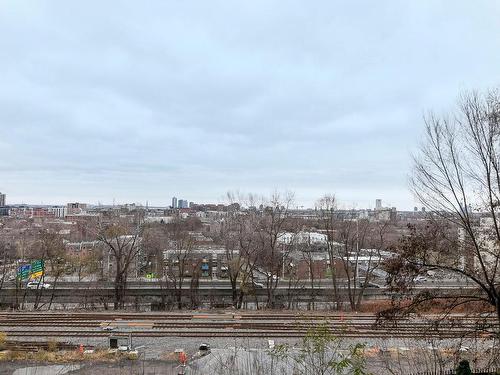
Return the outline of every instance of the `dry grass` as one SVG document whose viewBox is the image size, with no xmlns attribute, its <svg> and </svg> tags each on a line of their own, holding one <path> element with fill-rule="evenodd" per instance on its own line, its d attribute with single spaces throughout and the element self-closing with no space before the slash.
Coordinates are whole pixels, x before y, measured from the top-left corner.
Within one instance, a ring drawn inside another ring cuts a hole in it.
<svg viewBox="0 0 500 375">
<path fill-rule="evenodd" d="M 10 350 L 5 352 L 1 358 L 0 356 L 0 361 L 26 361 L 57 363 L 66 363 L 86 361 L 97 362 L 114 362 L 121 359 L 123 355 L 108 352 L 108 350 L 97 350 L 92 353 L 82 354 L 77 351 L 50 351 L 42 350 L 35 352 L 12 351 Z"/>
<path fill-rule="evenodd" d="M 134 353 L 129 353 L 127 354 L 127 358 L 130 360 L 137 360 L 139 357 L 138 353 L 132 352 Z"/>
<path fill-rule="evenodd" d="M 59 342 L 57 340 L 51 339 L 47 342 L 47 350 L 50 352 L 56 352 L 58 348 L 59 344 Z"/>
<path fill-rule="evenodd" d="M 493 311 L 492 306 L 486 303 L 474 302 L 468 302 L 453 309 L 453 313 L 481 313 Z M 436 298 L 430 302 L 419 307 L 418 311 L 422 313 L 437 314 L 445 312 L 449 310 L 448 301 Z M 361 306 L 360 312 L 373 313 L 377 313 L 390 308 L 393 306 L 390 300 L 376 300 L 374 301 L 366 301 Z M 411 300 L 407 300 L 400 303 L 400 307 L 406 307 L 411 304 Z"/>
<path fill-rule="evenodd" d="M 375 313 L 382 311 L 391 307 L 391 300 L 376 300 L 374 301 L 366 301 L 362 303 L 360 310 L 360 312 Z"/>
<path fill-rule="evenodd" d="M 4 350 L 6 344 L 7 338 L 7 334 L 4 332 L 0 332 L 0 350 Z"/>
</svg>

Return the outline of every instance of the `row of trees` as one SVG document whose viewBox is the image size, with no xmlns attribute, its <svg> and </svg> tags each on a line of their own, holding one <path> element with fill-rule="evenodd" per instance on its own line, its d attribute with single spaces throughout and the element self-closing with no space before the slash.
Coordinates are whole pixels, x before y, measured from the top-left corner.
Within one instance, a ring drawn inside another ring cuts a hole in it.
<svg viewBox="0 0 500 375">
<path fill-rule="evenodd" d="M 50 308 L 54 299 L 54 291 L 60 279 L 64 275 L 77 275 L 79 281 L 86 277 L 97 274 L 101 260 L 101 256 L 98 252 L 88 253 L 84 255 L 76 255 L 68 253 L 62 237 L 53 231 L 43 229 L 39 229 L 22 235 L 18 237 L 4 235 L 0 236 L 0 254 L 1 259 L 0 278 L 0 290 L 9 282 L 16 280 L 16 294 L 19 306 L 23 306 L 26 289 L 22 288 L 22 280 L 17 279 L 17 268 L 24 264 L 30 263 L 36 260 L 43 260 L 45 267 L 44 275 L 40 281 L 42 282 L 45 275 L 49 274 L 51 278 L 51 282 L 50 298 L 47 308 Z M 40 295 L 37 295 L 34 305 L 35 309 L 45 306 L 45 304 L 40 304 Z"/>
<path fill-rule="evenodd" d="M 238 202 L 213 231 L 205 233 L 215 244 L 224 249 L 223 262 L 227 267 L 227 275 L 232 289 L 232 303 L 235 308 L 242 308 L 245 295 L 251 295 L 256 285 L 264 284 L 267 298 L 265 304 L 269 308 L 283 307 L 283 301 L 276 301 L 275 294 L 280 280 L 288 282 L 288 296 L 287 307 L 292 308 L 298 290 L 306 285 L 312 290 L 319 286 L 320 278 L 325 272 L 318 265 L 328 258 L 327 272 L 333 285 L 333 301 L 339 309 L 346 303 L 353 309 L 359 309 L 364 292 L 380 262 L 379 251 L 385 249 L 384 234 L 388 224 L 384 222 L 375 223 L 338 216 L 334 196 L 327 196 L 319 201 L 319 215 L 317 220 L 306 222 L 292 214 L 293 195 L 275 193 L 267 200 L 261 199 L 264 210 L 251 209 L 256 206 L 255 196 L 239 198 Z M 27 261 L 35 259 L 46 259 L 46 270 L 51 277 L 52 289 L 56 288 L 59 279 L 66 274 L 77 274 L 79 280 L 88 275 L 94 275 L 96 280 L 112 279 L 114 290 L 113 306 L 117 309 L 124 307 L 128 278 L 134 274 L 143 276 L 148 270 L 156 275 L 155 281 L 166 291 L 163 299 L 167 299 L 168 291 L 174 290 L 175 303 L 179 309 L 183 307 L 183 296 L 188 281 L 191 293 L 197 289 L 200 276 L 200 257 L 196 255 L 197 241 L 194 235 L 202 230 L 198 219 L 176 220 L 169 223 L 144 223 L 142 213 L 125 217 L 104 217 L 96 223 L 89 223 L 85 229 L 88 239 L 96 241 L 100 244 L 91 251 L 75 255 L 68 253 L 62 237 L 56 230 L 39 230 L 31 234 L 26 241 L 17 240 L 9 244 L 2 242 L 3 255 L 10 257 L 3 262 L 3 267 L 22 257 Z M 368 266 L 362 270 L 357 268 L 362 249 L 370 248 Z M 308 235 L 311 230 L 321 233 L 325 238 L 319 247 Z M 300 276 L 297 268 L 299 262 L 303 269 Z M 229 195 L 231 202 L 237 201 L 233 195 Z M 248 207 L 240 211 L 239 205 Z M 7 273 L 2 271 L 2 281 Z M 314 302 L 309 306 L 314 309 Z"/>
<path fill-rule="evenodd" d="M 327 196 L 319 201 L 319 216 L 312 224 L 292 215 L 293 194 L 287 193 L 283 194 L 275 193 L 268 200 L 260 199 L 264 209 L 253 209 L 257 204 L 257 199 L 253 196 L 235 198 L 232 194 L 227 195 L 234 209 L 228 212 L 215 231 L 205 233 L 224 250 L 223 262 L 227 267 L 227 275 L 232 289 L 232 303 L 235 308 L 241 308 L 245 297 L 253 294 L 256 285 L 264 285 L 266 296 L 265 306 L 269 308 L 283 307 L 283 301 L 277 301 L 275 295 L 280 280 L 288 282 L 288 308 L 292 307 L 298 290 L 306 285 L 312 290 L 320 285 L 318 263 L 324 263 L 325 255 L 329 260 L 327 270 L 333 286 L 333 301 L 340 310 L 346 303 L 353 311 L 360 308 L 365 290 L 374 276 L 374 270 L 380 267 L 380 251 L 386 249 L 385 234 L 388 222 L 372 222 L 337 216 L 334 196 Z M 114 309 L 124 307 L 127 281 L 133 270 L 142 276 L 147 269 L 155 274 L 155 280 L 165 291 L 162 302 L 171 298 L 171 291 L 174 291 L 175 304 L 179 309 L 184 307 L 183 300 L 185 292 L 191 294 L 191 307 L 196 307 L 195 294 L 199 283 L 201 258 L 196 254 L 197 242 L 194 234 L 201 230 L 200 221 L 191 219 L 184 220 L 178 219 L 168 223 L 144 224 L 142 214 L 130 218 L 101 220 L 95 230 L 95 236 L 103 246 L 100 264 L 103 269 L 106 256 L 112 260 L 112 269 L 105 270 L 108 274 L 112 272 L 114 280 Z M 319 250 L 306 234 L 310 229 L 323 234 L 325 239 Z M 307 268 L 306 277 L 297 275 L 297 262 L 301 262 Z M 358 269 L 362 248 L 372 250 L 364 255 L 364 269 Z M 138 258 L 145 267 L 138 267 Z M 309 306 L 314 309 L 314 302 Z M 247 206 L 242 210 L 237 208 Z"/>
<path fill-rule="evenodd" d="M 372 222 L 339 215 L 336 209 L 336 202 L 333 196 L 326 196 L 318 202 L 319 215 L 315 221 L 304 220 L 294 215 L 290 208 L 293 206 L 293 195 L 289 193 L 282 194 L 274 193 L 269 200 L 263 202 L 263 210 L 250 209 L 257 206 L 254 196 L 235 199 L 235 195 L 229 194 L 230 201 L 238 200 L 239 206 L 251 208 L 244 211 L 237 210 L 230 212 L 214 239 L 225 246 L 225 260 L 229 268 L 229 278 L 231 283 L 234 307 L 240 308 L 245 288 L 238 288 L 240 284 L 251 285 L 257 280 L 263 280 L 267 295 L 266 305 L 270 308 L 281 307 L 276 304 L 275 293 L 280 277 L 286 276 L 289 290 L 289 307 L 295 290 L 302 286 L 308 286 L 313 292 L 315 287 L 319 286 L 320 278 L 324 273 L 317 268 L 327 258 L 327 273 L 330 277 L 335 307 L 340 308 L 346 303 L 354 310 L 359 309 L 363 298 L 364 291 L 374 277 L 374 271 L 382 266 L 380 252 L 386 248 L 385 232 L 389 226 L 388 222 Z M 307 268 L 306 279 L 300 279 L 297 274 L 297 262 L 301 262 Z M 321 234 L 325 237 L 319 244 L 310 237 L 310 231 Z M 365 267 L 358 270 L 362 255 Z M 362 249 L 372 250 L 367 252 Z"/>
</svg>

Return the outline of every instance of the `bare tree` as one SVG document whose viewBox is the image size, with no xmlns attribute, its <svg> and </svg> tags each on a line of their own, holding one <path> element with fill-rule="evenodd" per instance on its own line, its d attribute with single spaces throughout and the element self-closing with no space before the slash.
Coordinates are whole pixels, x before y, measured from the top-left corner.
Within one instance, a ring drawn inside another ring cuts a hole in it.
<svg viewBox="0 0 500 375">
<path fill-rule="evenodd" d="M 255 292 L 255 282 L 260 264 L 261 244 L 259 233 L 261 214 L 254 209 L 250 209 L 244 217 L 240 217 L 237 224 L 236 237 L 239 254 L 238 263 L 233 265 L 233 273 L 239 268 L 238 275 L 232 275 L 236 285 L 239 281 L 237 308 L 241 308 L 245 295 L 253 294 L 255 297 L 255 302 L 257 309 L 260 305 Z"/>
<path fill-rule="evenodd" d="M 98 240 L 102 242 L 114 261 L 114 310 L 124 308 L 127 280 L 133 263 L 141 251 L 140 244 L 140 238 L 142 231 L 141 223 L 138 221 L 131 223 L 124 220 L 113 220 L 108 223 L 99 222 L 98 235 Z"/>
<path fill-rule="evenodd" d="M 346 275 L 346 281 L 347 293 L 351 309 L 356 310 L 360 307 L 363 291 L 367 284 L 367 279 L 362 284 L 360 274 L 360 268 L 359 263 L 361 255 L 360 249 L 364 247 L 369 224 L 367 220 L 361 221 L 357 220 L 344 220 L 338 223 L 338 234 L 337 241 L 342 244 L 341 250 L 339 252 L 339 257 L 342 263 L 344 271 Z"/>
<path fill-rule="evenodd" d="M 182 309 L 183 305 L 182 301 L 183 297 L 183 289 L 186 277 L 191 276 L 194 270 L 193 267 L 193 254 L 195 247 L 195 240 L 186 228 L 181 220 L 178 219 L 170 224 L 168 258 L 169 264 L 166 270 L 166 276 L 172 284 L 175 292 L 175 297 L 178 309 Z"/>
<path fill-rule="evenodd" d="M 101 249 L 94 248 L 90 251 L 82 254 L 67 255 L 67 260 L 68 264 L 76 274 L 79 282 L 83 281 L 84 278 L 100 274 L 98 273 L 103 272 L 103 255 Z"/>
<path fill-rule="evenodd" d="M 0 260 L 1 264 L 0 269 L 1 274 L 0 279 L 0 291 L 3 287 L 5 282 L 8 281 L 7 276 L 10 271 L 16 271 L 11 269 L 10 265 L 12 264 L 15 259 L 15 245 L 10 239 L 2 238 L 0 240 Z"/>
<path fill-rule="evenodd" d="M 58 234 L 47 231 L 42 231 L 40 234 L 39 245 L 42 255 L 39 259 L 43 259 L 48 266 L 49 270 L 48 270 L 53 278 L 51 287 L 51 295 L 48 307 L 50 309 L 54 299 L 56 287 L 60 277 L 66 272 L 67 256 L 65 247 L 62 239 Z M 43 276 L 45 278 L 45 271 Z"/>
<path fill-rule="evenodd" d="M 301 255 L 302 260 L 304 261 L 307 266 L 309 283 L 310 293 L 311 299 L 308 303 L 308 309 L 315 310 L 315 298 L 316 300 L 315 291 L 315 287 L 316 271 L 314 253 L 312 249 L 311 239 L 308 235 L 306 238 L 301 238 L 300 243 L 297 244 Z"/>
<path fill-rule="evenodd" d="M 287 278 L 287 308 L 291 309 L 295 308 L 298 304 L 300 292 L 304 287 L 306 280 L 302 279 L 297 269 L 296 260 L 288 258 L 285 264 L 285 275 Z"/>
<path fill-rule="evenodd" d="M 343 300 L 344 290 L 352 310 L 358 310 L 361 306 L 366 290 L 375 278 L 382 265 L 382 258 L 381 253 L 386 247 L 385 235 L 388 227 L 388 221 L 372 221 L 358 218 L 357 214 L 349 215 L 340 215 L 335 211 L 333 196 L 327 196 L 320 201 L 320 225 L 327 234 L 327 248 L 334 289 L 334 299 L 339 309 Z M 338 266 L 340 263 L 343 279 L 342 288 L 339 287 Z"/>
<path fill-rule="evenodd" d="M 243 275 L 242 270 L 245 266 L 245 260 L 243 256 L 245 244 L 248 232 L 249 213 L 240 211 L 242 198 L 231 192 L 227 192 L 227 198 L 230 203 L 227 216 L 222 220 L 219 233 L 214 240 L 221 244 L 224 248 L 224 261 L 226 264 L 228 277 L 231 285 L 232 297 L 232 304 L 234 308 L 241 308 L 243 289 L 239 288 L 239 281 Z"/>
<path fill-rule="evenodd" d="M 328 258 L 329 258 L 329 267 L 333 288 L 333 297 L 336 309 L 340 309 L 341 305 L 341 301 L 338 287 L 337 262 L 339 258 L 339 250 L 337 244 L 334 240 L 334 233 L 337 220 L 335 212 L 336 210 L 336 200 L 334 195 L 327 194 L 318 202 L 320 227 L 326 234 Z"/>
<path fill-rule="evenodd" d="M 30 247 L 25 254 L 27 258 L 33 261 L 38 260 L 42 261 L 44 265 L 43 273 L 37 279 L 39 284 L 44 282 L 45 278 L 49 275 L 53 278 L 51 284 L 51 294 L 48 308 L 50 309 L 55 296 L 55 292 L 59 278 L 63 275 L 66 270 L 66 262 L 67 258 L 64 244 L 62 238 L 56 233 L 45 229 L 38 232 Z M 40 303 L 42 295 L 44 292 L 44 288 L 37 288 L 35 297 L 34 310 L 43 307 Z"/>
<path fill-rule="evenodd" d="M 165 256 L 167 255 L 170 242 L 170 232 L 168 224 L 164 223 L 159 223 L 157 224 L 149 224 L 145 226 L 143 233 L 142 247 L 144 250 L 147 261 L 150 266 L 150 270 L 155 276 L 156 281 L 161 289 L 161 309 L 164 309 L 167 305 L 171 307 L 172 300 L 169 292 L 171 285 L 171 281 L 169 275 L 168 265 L 165 261 Z"/>
<path fill-rule="evenodd" d="M 289 192 L 282 194 L 275 192 L 272 195 L 267 205 L 263 210 L 258 233 L 258 245 L 260 249 L 259 259 L 261 267 L 255 268 L 265 277 L 267 294 L 267 306 L 271 308 L 276 308 L 275 291 L 278 285 L 279 277 L 282 273 L 285 257 L 283 244 L 281 238 L 287 230 L 292 229 L 288 226 L 290 223 L 290 210 L 292 206 L 294 198 L 294 194 Z"/>
<path fill-rule="evenodd" d="M 439 117 L 433 114 L 426 116 L 425 138 L 418 153 L 414 158 L 414 167 L 411 179 L 411 188 L 423 205 L 432 211 L 432 215 L 459 229 L 459 241 L 447 238 L 444 231 L 440 233 L 439 241 L 448 242 L 448 246 L 441 245 L 434 250 L 416 232 L 410 244 L 415 249 L 403 252 L 404 261 L 413 265 L 422 271 L 433 269 L 443 270 L 464 278 L 477 288 L 476 292 L 468 293 L 464 296 L 468 300 L 482 301 L 492 306 L 500 323 L 500 278 L 499 273 L 500 251 L 500 98 L 497 91 L 491 91 L 483 95 L 473 92 L 463 94 L 459 100 L 457 110 L 449 116 Z M 428 294 L 426 300 L 435 297 Z"/>
</svg>

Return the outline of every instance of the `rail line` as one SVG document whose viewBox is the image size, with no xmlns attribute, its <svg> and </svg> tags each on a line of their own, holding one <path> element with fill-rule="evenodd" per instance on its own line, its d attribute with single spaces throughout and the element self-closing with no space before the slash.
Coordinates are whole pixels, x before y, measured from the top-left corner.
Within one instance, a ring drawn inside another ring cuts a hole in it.
<svg viewBox="0 0 500 375">
<path fill-rule="evenodd" d="M 303 337 L 320 324 L 325 324 L 333 334 L 344 337 L 379 338 L 395 337 L 404 338 L 424 337 L 429 338 L 450 338 L 470 336 L 471 334 L 488 336 L 488 330 L 494 329 L 498 330 L 498 323 L 492 318 L 477 317 L 481 322 L 474 321 L 469 316 L 455 315 L 435 326 L 431 324 L 425 319 L 401 319 L 377 324 L 377 318 L 372 314 L 329 314 L 259 313 L 236 312 L 224 313 L 119 313 L 115 312 L 101 313 L 8 313 L 2 312 L 0 316 L 0 330 L 6 332 L 9 337 L 103 337 L 112 335 L 126 335 L 131 334 L 136 337 Z M 104 330 L 106 326 L 113 327 L 113 332 Z"/>
<path fill-rule="evenodd" d="M 308 320 L 324 319 L 325 320 L 352 320 L 375 319 L 376 315 L 369 313 L 346 313 L 300 312 L 289 313 L 267 312 L 199 312 L 195 313 L 177 312 L 153 313 L 142 313 L 118 312 L 114 311 L 106 312 L 49 312 L 45 311 L 31 312 L 16 312 L 0 312 L 0 320 L 21 318 L 48 319 L 52 318 L 57 319 L 61 319 L 68 318 L 73 320 L 82 319 L 116 319 L 159 320 L 179 320 L 202 319 L 219 319 L 230 318 L 235 319 L 266 320 L 270 319 L 277 320 L 281 319 Z M 451 314 L 446 319 L 467 320 L 473 318 L 490 320 L 494 321 L 497 317 L 491 316 L 470 315 L 458 314 Z M 439 317 L 437 314 L 427 314 L 422 317 L 432 319 Z"/>
<path fill-rule="evenodd" d="M 293 338 L 304 337 L 308 331 L 288 330 L 281 331 L 273 330 L 241 331 L 235 330 L 213 331 L 181 331 L 177 330 L 175 331 L 140 331 L 112 333 L 116 336 L 127 336 L 130 334 L 135 337 L 207 337 L 245 338 L 258 337 L 256 338 L 276 337 L 288 337 Z M 458 338 L 470 336 L 467 332 L 445 333 L 438 333 L 430 332 L 425 335 L 422 331 L 416 332 L 407 332 L 399 330 L 391 332 L 357 331 L 345 331 L 337 333 L 339 337 L 358 338 L 413 338 L 423 338 L 427 339 L 434 338 L 440 339 L 451 338 Z M 31 330 L 6 331 L 9 338 L 18 337 L 101 337 L 107 337 L 111 333 L 96 330 L 88 331 L 79 330 L 77 331 L 52 331 L 34 332 Z M 334 330 L 332 333 L 337 334 Z M 483 336 L 487 338 L 491 336 Z"/>
</svg>

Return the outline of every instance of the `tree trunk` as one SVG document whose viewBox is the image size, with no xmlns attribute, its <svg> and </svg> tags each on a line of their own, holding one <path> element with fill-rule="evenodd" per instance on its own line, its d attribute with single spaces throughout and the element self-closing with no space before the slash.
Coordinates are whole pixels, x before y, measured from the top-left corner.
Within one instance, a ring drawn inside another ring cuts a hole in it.
<svg viewBox="0 0 500 375">
<path fill-rule="evenodd" d="M 231 286 L 232 292 L 232 304 L 236 309 L 240 308 L 238 306 L 238 301 L 239 301 L 238 297 L 237 280 L 236 278 L 232 277 L 230 277 Z"/>
<path fill-rule="evenodd" d="M 123 271 L 122 271 L 118 273 L 117 274 L 115 278 L 115 291 L 114 308 L 115 310 L 122 309 L 124 306 L 124 301 L 126 285 L 125 284 L 126 282 L 123 273 Z"/>
</svg>

